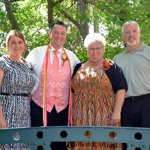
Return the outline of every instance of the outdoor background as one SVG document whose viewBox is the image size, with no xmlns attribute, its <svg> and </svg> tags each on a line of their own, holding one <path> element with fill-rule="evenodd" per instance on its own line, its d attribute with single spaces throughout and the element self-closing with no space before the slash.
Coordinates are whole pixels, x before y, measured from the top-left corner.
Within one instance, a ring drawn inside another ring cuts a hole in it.
<svg viewBox="0 0 150 150">
<path fill-rule="evenodd" d="M 52 23 L 58 20 L 65 22 L 68 26 L 68 33 L 67 40 L 65 46 L 66 48 L 71 50 L 77 54 L 81 61 L 86 60 L 87 58 L 85 49 L 83 45 L 83 41 L 86 35 L 90 32 L 100 32 L 106 39 L 105 58 L 112 58 L 118 53 L 122 51 L 124 47 L 121 37 L 121 27 L 123 23 L 129 20 L 134 20 L 138 22 L 141 26 L 142 40 L 145 44 L 150 45 L 150 0 L 0 0 L 0 55 L 6 52 L 5 46 L 5 42 L 6 36 L 9 31 L 13 29 L 18 29 L 24 34 L 27 41 L 28 47 L 28 51 L 30 51 L 34 48 L 38 46 L 46 45 L 49 43 L 49 39 L 47 35 L 47 32 Z"/>
</svg>

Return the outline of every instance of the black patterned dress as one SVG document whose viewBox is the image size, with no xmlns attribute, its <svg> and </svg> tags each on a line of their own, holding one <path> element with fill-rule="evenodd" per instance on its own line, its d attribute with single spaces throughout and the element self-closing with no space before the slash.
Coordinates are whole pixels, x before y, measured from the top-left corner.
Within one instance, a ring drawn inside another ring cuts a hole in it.
<svg viewBox="0 0 150 150">
<path fill-rule="evenodd" d="M 21 63 L 13 61 L 6 55 L 5 55 L 0 58 L 0 68 L 4 70 L 4 78 L 2 83 L 0 87 L 0 101 L 2 106 L 3 114 L 5 118 L 7 125 L 8 128 L 15 128 L 30 127 L 31 123 L 30 116 L 30 100 L 28 95 L 32 90 L 35 84 L 35 80 L 33 72 L 31 68 L 31 65 L 28 63 L 23 59 L 24 63 Z M 6 144 L 4 145 L 0 145 L 0 150 L 24 150 L 28 149 L 28 145 L 26 144 Z"/>
<path fill-rule="evenodd" d="M 72 120 L 72 125 L 75 126 L 111 126 L 111 118 L 113 110 L 113 108 L 115 100 L 115 94 L 118 90 L 123 89 L 127 89 L 127 86 L 126 81 L 120 68 L 118 68 L 115 64 L 111 64 L 109 61 L 110 65 L 110 68 L 106 70 L 102 69 L 88 70 L 88 68 L 84 69 L 82 68 L 83 63 L 77 64 L 74 71 L 74 75 L 72 79 L 72 88 L 74 92 L 74 94 L 72 106 L 72 111 L 73 115 Z M 71 150 L 120 150 L 122 149 L 122 145 L 118 143 L 95 142 L 75 142 L 72 147 Z M 85 136 L 87 137 L 91 137 L 91 133 L 87 132 Z M 120 126 L 120 123 L 116 123 L 115 126 Z"/>
</svg>

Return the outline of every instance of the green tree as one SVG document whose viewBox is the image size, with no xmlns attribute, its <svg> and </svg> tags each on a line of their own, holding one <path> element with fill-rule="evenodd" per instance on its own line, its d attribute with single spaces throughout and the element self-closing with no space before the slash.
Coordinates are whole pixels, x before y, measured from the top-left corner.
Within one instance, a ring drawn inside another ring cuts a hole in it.
<svg viewBox="0 0 150 150">
<path fill-rule="evenodd" d="M 124 22 L 128 20 L 135 20 L 139 23 L 141 27 L 142 37 L 142 41 L 147 44 L 150 44 L 150 38 L 148 38 L 150 34 L 150 10 L 149 12 L 150 4 L 150 0 L 35 0 L 37 1 L 29 0 L 0 0 L 0 34 L 1 52 L 5 52 L 5 39 L 8 32 L 12 29 L 19 29 L 25 36 L 27 40 L 29 51 L 38 46 L 48 44 L 49 40 L 47 34 L 47 32 L 52 23 L 57 20 L 61 20 L 65 22 L 68 26 L 68 34 L 67 41 L 65 47 L 75 52 L 81 60 L 87 60 L 86 51 L 83 45 L 83 40 L 93 25 L 93 31 L 98 32 L 104 35 L 107 41 L 107 45 L 105 51 L 105 57 L 109 58 L 113 58 L 113 56 L 122 51 L 124 47 L 121 37 L 121 27 Z"/>
</svg>

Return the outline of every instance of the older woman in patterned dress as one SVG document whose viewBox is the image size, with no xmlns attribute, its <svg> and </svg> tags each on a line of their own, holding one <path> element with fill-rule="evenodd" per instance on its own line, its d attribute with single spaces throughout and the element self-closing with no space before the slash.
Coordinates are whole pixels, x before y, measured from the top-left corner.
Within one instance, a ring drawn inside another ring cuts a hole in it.
<svg viewBox="0 0 150 150">
<path fill-rule="evenodd" d="M 22 56 L 23 53 L 26 49 L 26 43 L 23 35 L 19 31 L 13 30 L 8 34 L 6 41 L 6 44 L 8 52 L 8 55 L 3 55 L 0 59 L 0 128 L 15 128 L 30 127 L 31 123 L 30 118 L 30 102 L 29 95 L 33 88 L 35 84 L 35 79 L 30 65 Z M 16 143 L 18 144 L 8 144 L 0 145 L 0 149 L 3 150 L 17 150 L 24 150 L 28 149 L 28 145 L 26 144 L 20 144 Z"/>
<path fill-rule="evenodd" d="M 72 81 L 72 87 L 74 91 L 74 95 L 72 105 L 73 116 L 72 117 L 72 125 L 75 126 L 119 126 L 121 117 L 121 111 L 124 100 L 124 96 L 127 89 L 127 85 L 121 69 L 115 64 L 111 61 L 106 60 L 103 58 L 103 54 L 105 45 L 105 40 L 100 34 L 96 33 L 90 33 L 85 39 L 84 44 L 87 49 L 87 52 L 89 59 L 85 62 L 77 64 L 74 71 L 74 75 Z M 85 143 L 79 142 L 75 143 L 73 149 L 76 150 L 121 150 L 121 144 L 105 143 Z"/>
</svg>

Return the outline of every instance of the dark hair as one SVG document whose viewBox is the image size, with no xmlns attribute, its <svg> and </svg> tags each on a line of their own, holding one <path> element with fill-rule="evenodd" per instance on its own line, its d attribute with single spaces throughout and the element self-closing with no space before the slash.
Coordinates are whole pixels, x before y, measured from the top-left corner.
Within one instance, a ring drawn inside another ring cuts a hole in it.
<svg viewBox="0 0 150 150">
<path fill-rule="evenodd" d="M 67 26 L 64 22 L 60 21 L 56 21 L 58 22 L 53 23 L 50 28 L 51 32 L 53 28 L 55 25 L 60 25 L 65 27 L 67 31 Z"/>
</svg>

